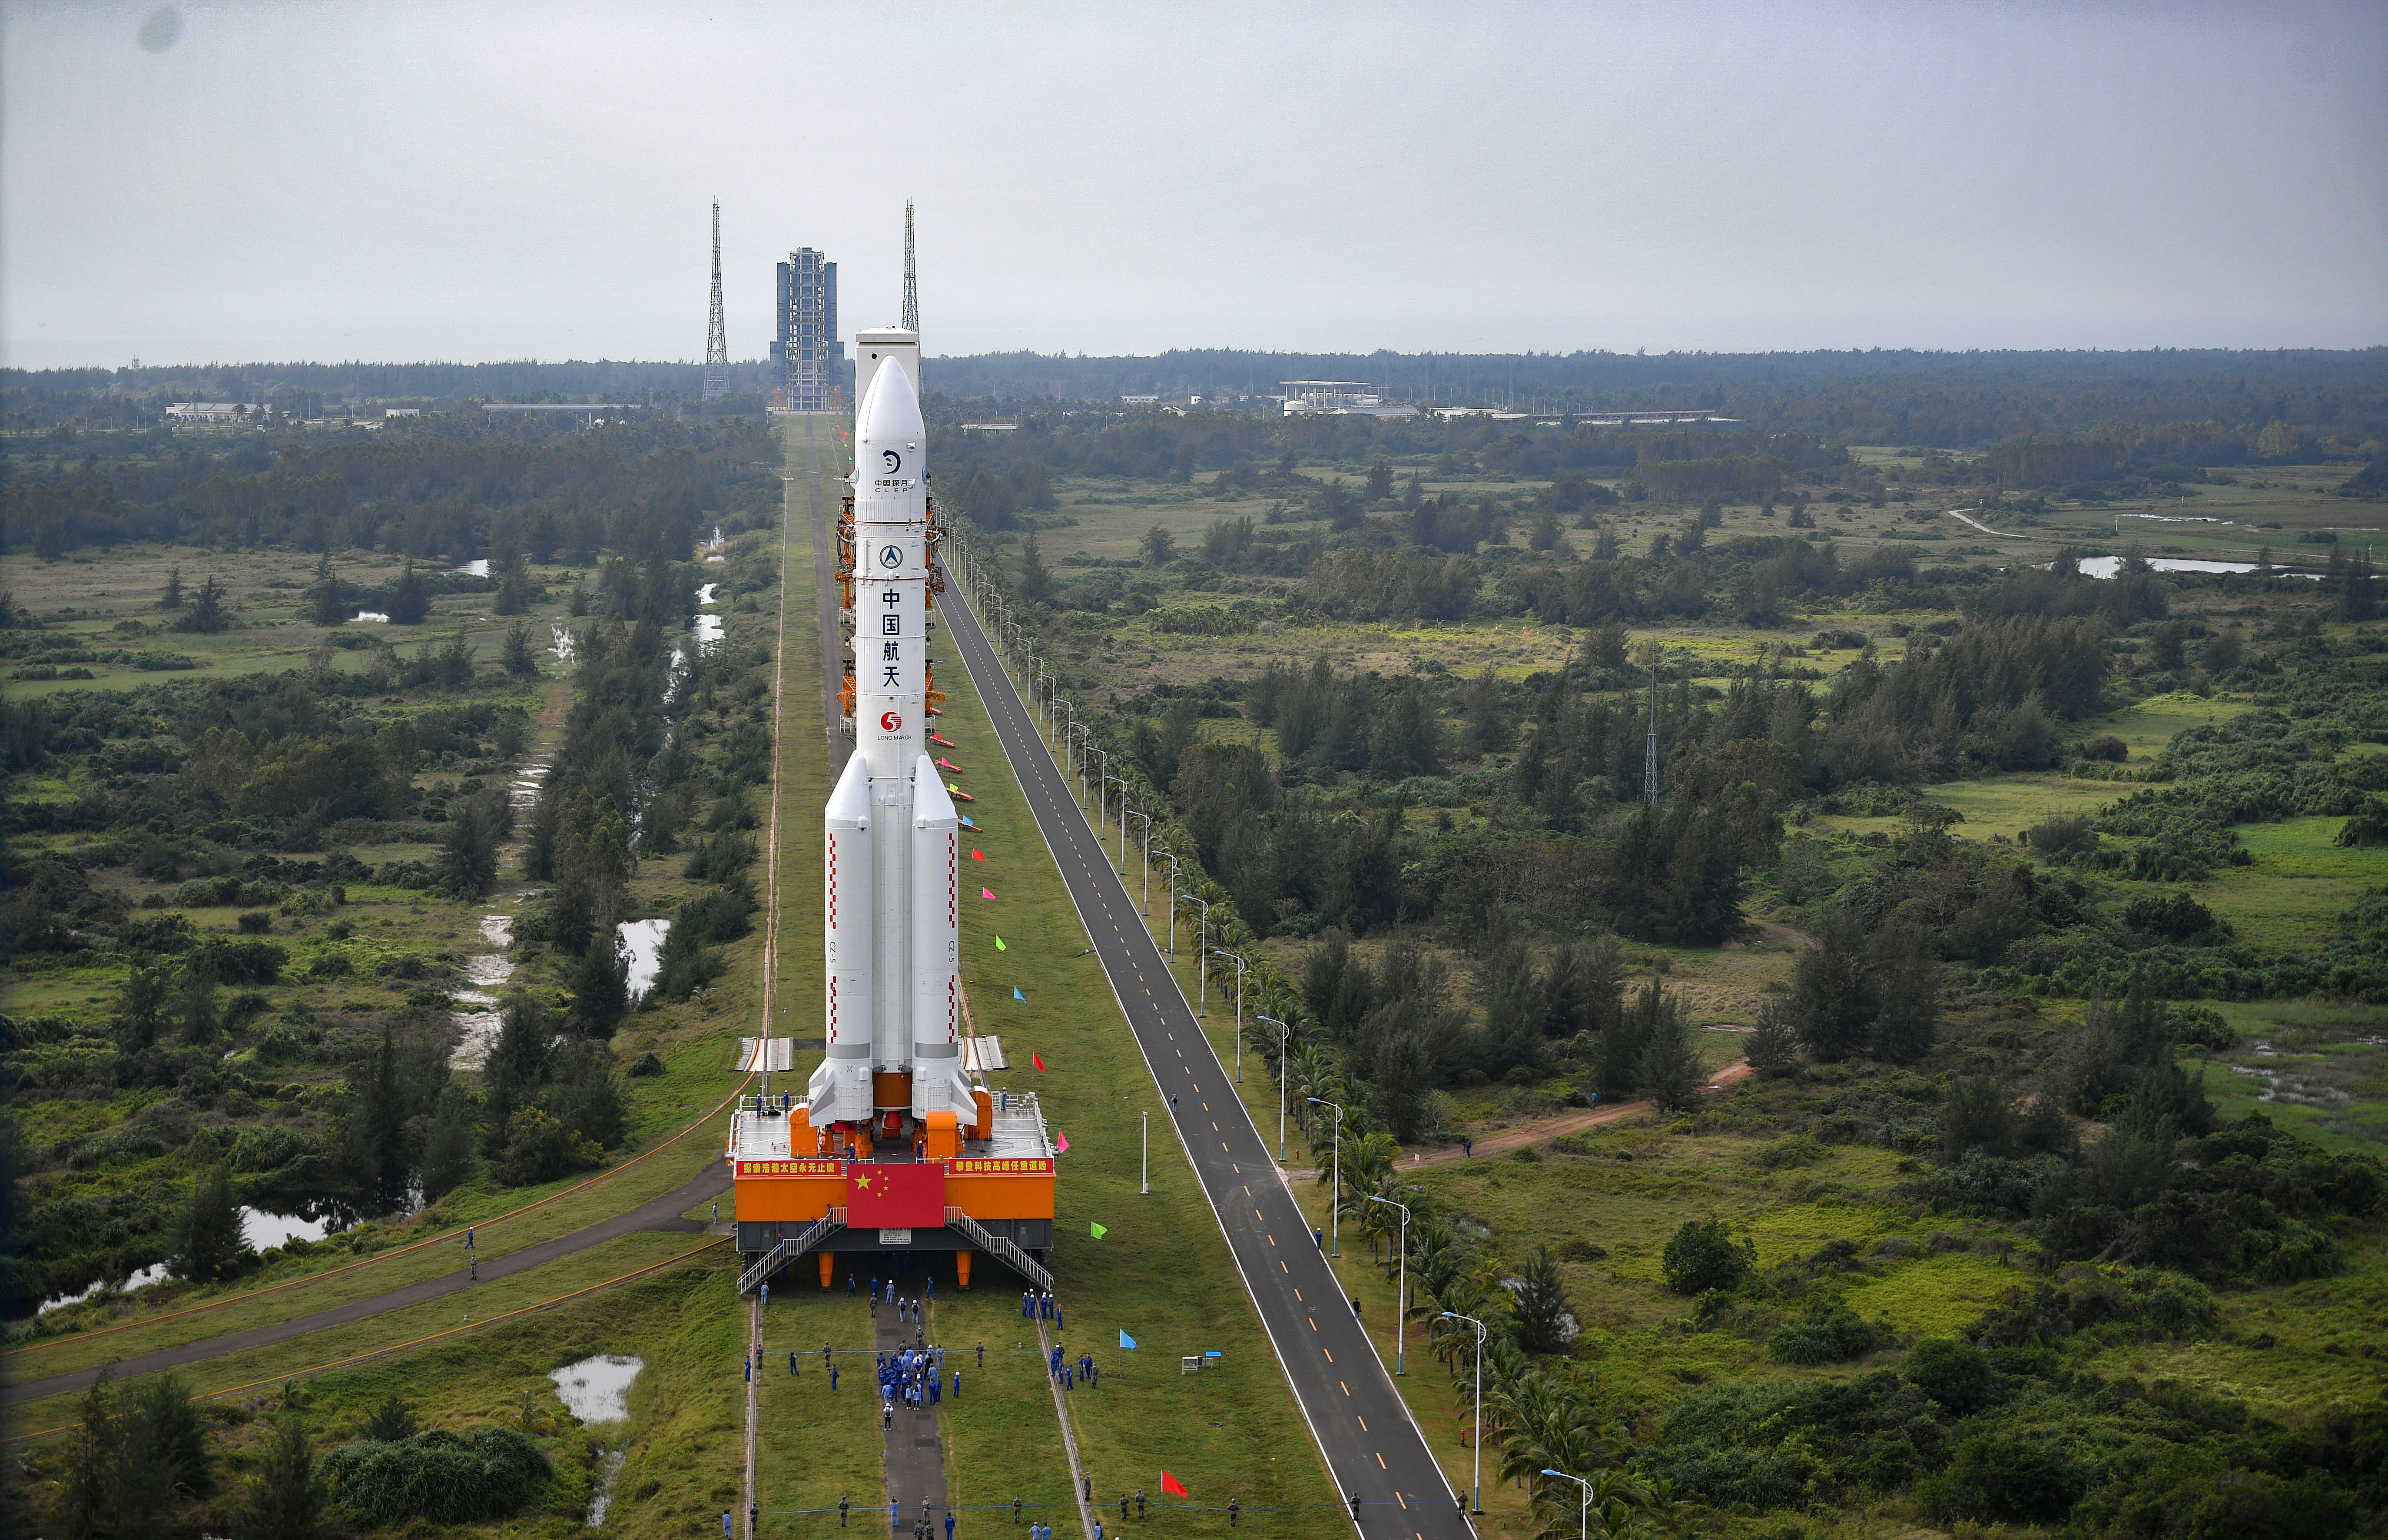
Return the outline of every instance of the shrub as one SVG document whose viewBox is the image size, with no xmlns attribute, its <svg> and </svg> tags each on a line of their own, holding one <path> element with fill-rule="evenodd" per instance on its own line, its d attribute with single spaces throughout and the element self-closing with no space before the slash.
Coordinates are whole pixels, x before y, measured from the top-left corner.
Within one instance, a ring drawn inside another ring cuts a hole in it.
<svg viewBox="0 0 2388 1540">
<path fill-rule="evenodd" d="M 1734 1241 L 1721 1219 L 1711 1218 L 1705 1221 L 1686 1221 L 1668 1241 L 1662 1253 L 1662 1269 L 1668 1290 L 1681 1295 L 1695 1295 L 1711 1289 L 1732 1290 L 1756 1267 L 1755 1243 L 1747 1238 Z"/>
<path fill-rule="evenodd" d="M 2063 1454 L 2008 1429 L 1991 1429 L 1959 1443 L 1945 1470 L 1915 1483 L 1914 1495 L 1927 1515 L 1943 1522 L 1968 1519 L 1979 1522 L 2055 1522 L 2064 1518 L 2089 1484 L 2084 1470 Z"/>
<path fill-rule="evenodd" d="M 1845 1361 L 1860 1356 L 1875 1345 L 1874 1332 L 1839 1296 L 1827 1294 L 1812 1295 L 1797 1320 L 1784 1324 L 1769 1335 L 1765 1345 L 1769 1356 L 1785 1363 L 1812 1365 Z"/>
<path fill-rule="evenodd" d="M 2078 753 L 2085 759 L 2106 762 L 2125 762 L 2128 757 L 2128 745 L 2120 737 L 2109 734 L 2093 737 L 2080 745 Z"/>
<path fill-rule="evenodd" d="M 1969 1343 L 1936 1339 L 1918 1343 L 1900 1369 L 1901 1378 L 1938 1404 L 1954 1417 L 1966 1417 L 1992 1402 L 1996 1386 L 1986 1355 Z"/>
<path fill-rule="evenodd" d="M 337 1449 L 322 1462 L 339 1506 L 374 1523 L 394 1523 L 419 1518 L 436 1523 L 469 1522 L 501 1517 L 521 1507 L 554 1473 L 547 1457 L 523 1434 L 504 1428 L 484 1427 L 464 1437 L 445 1430 L 429 1430 L 400 1442 L 360 1441 Z"/>
</svg>

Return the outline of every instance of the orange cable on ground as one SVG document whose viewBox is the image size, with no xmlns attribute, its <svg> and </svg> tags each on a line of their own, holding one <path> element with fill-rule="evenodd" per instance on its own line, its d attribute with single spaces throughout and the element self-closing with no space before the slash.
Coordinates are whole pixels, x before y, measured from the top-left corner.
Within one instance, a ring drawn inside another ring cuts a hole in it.
<svg viewBox="0 0 2388 1540">
<path fill-rule="evenodd" d="M 666 1260 L 592 1285 L 465 1325 L 386 1347 L 375 1349 L 290 1372 L 192 1395 L 193 1400 L 215 1399 L 273 1383 L 283 1383 L 402 1351 L 531 1313 L 535 1313 L 670 1266 L 722 1243 L 719 1237 Z M 44 1439 L 82 1426 L 81 1421 L 0 1439 L 0 1445 Z"/>
</svg>

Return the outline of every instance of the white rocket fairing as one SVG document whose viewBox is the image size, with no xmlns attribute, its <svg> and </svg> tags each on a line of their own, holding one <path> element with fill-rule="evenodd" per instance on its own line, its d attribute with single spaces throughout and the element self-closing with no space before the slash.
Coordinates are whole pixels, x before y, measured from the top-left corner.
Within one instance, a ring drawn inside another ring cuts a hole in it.
<svg viewBox="0 0 2388 1540">
<path fill-rule="evenodd" d="M 934 1112 L 953 1112 L 967 1125 L 976 1118 L 970 1080 L 961 1066 L 957 813 L 928 753 L 928 634 L 934 586 L 922 421 L 913 381 L 900 360 L 889 359 L 872 375 L 857 412 L 854 488 L 855 749 L 825 808 L 825 947 L 827 1055 L 807 1087 L 813 1126 L 875 1122 L 877 1138 L 896 1137 Z"/>
</svg>

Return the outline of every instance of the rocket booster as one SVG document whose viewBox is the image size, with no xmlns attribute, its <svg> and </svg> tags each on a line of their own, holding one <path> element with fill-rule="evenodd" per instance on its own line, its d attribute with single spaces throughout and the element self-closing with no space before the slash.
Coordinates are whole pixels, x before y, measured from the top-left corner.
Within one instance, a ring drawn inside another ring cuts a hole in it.
<svg viewBox="0 0 2388 1540">
<path fill-rule="evenodd" d="M 913 381 L 893 358 L 877 370 L 857 409 L 854 481 L 855 748 L 825 808 L 825 1003 L 827 1054 L 807 1088 L 814 1125 L 875 1123 L 883 1138 L 942 1110 L 973 1121 L 972 1088 L 961 1067 L 959 930 L 958 817 L 928 752 L 928 633 L 934 590 L 922 420 Z"/>
</svg>

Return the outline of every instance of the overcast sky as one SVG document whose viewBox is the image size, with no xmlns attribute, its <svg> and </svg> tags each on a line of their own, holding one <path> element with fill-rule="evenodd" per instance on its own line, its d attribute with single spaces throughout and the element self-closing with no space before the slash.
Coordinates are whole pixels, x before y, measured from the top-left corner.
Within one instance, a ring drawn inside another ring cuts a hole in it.
<svg viewBox="0 0 2388 1540">
<path fill-rule="evenodd" d="M 809 244 L 840 261 L 843 330 L 896 317 L 903 203 L 917 200 L 923 342 L 932 354 L 1022 348 L 1108 354 L 1200 345 L 1312 350 L 2362 346 L 2388 340 L 2388 5 L 1869 5 L 896 6 L 701 4 L 1 4 L 0 359 L 14 366 L 295 359 L 702 358 L 711 199 L 721 200 L 731 357 L 767 350 L 774 260 Z"/>
</svg>

